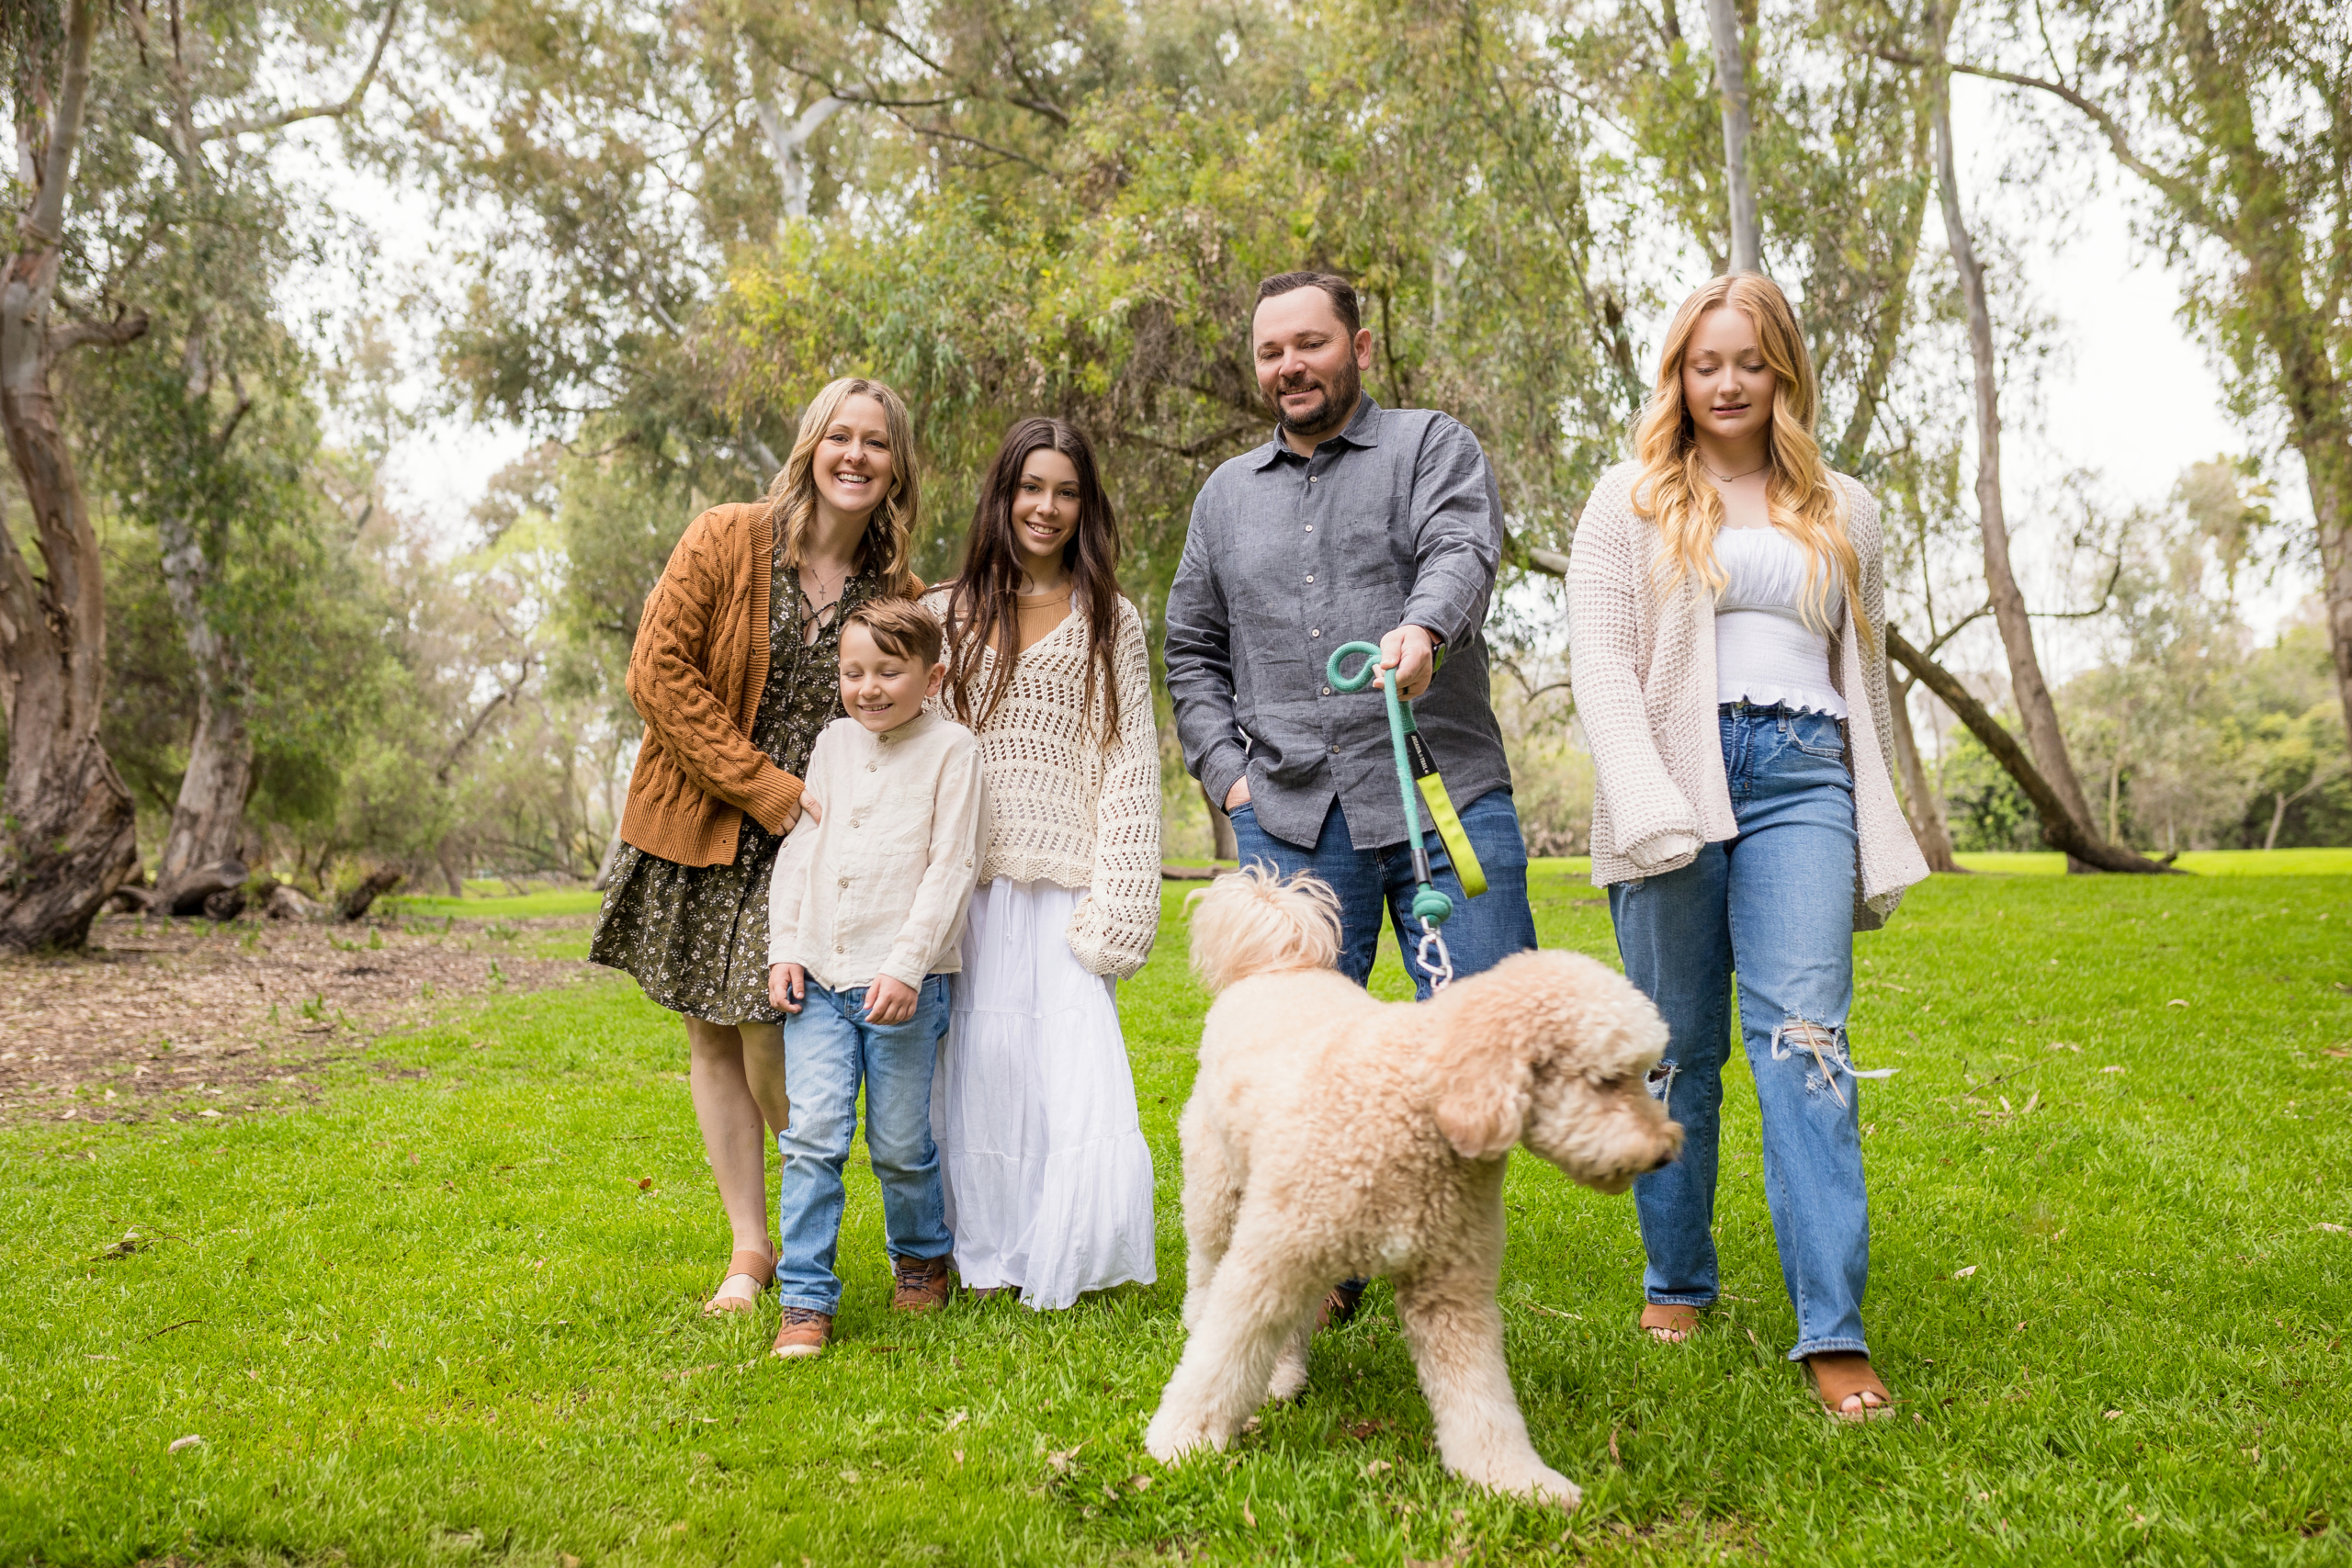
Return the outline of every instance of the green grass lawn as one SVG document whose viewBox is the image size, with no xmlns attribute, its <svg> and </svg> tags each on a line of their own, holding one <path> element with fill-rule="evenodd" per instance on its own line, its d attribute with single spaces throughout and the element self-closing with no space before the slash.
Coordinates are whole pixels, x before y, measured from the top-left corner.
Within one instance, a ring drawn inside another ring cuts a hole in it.
<svg viewBox="0 0 2352 1568">
<path fill-rule="evenodd" d="M 690 1117 L 680 1029 L 622 980 L 498 1000 L 449 1028 L 383 1043 L 307 1111 L 196 1125 L 22 1125 L 0 1133 L 11 1263 L 0 1289 L 0 1562 L 971 1564 L 1150 1562 L 1498 1564 L 1534 1562 L 2352 1562 L 2352 875 L 1945 878 L 1917 890 L 1888 931 L 1861 938 L 1857 1055 L 1899 1075 L 1862 1088 L 1875 1224 L 1869 1323 L 1899 1417 L 1860 1429 L 1818 1416 L 1783 1353 L 1792 1336 L 1763 1201 L 1750 1087 L 1733 1071 L 1720 1219 L 1727 1302 L 1679 1348 L 1640 1340 L 1634 1210 L 1517 1156 L 1503 1294 L 1513 1374 L 1539 1450 L 1587 1490 L 1572 1517 L 1483 1495 L 1445 1476 L 1383 1286 L 1357 1325 L 1317 1343 L 1310 1391 L 1224 1455 L 1168 1472 L 1142 1454 L 1139 1437 L 1181 1344 L 1177 1120 L 1202 1003 L 1183 971 L 1179 885 L 1152 966 L 1122 993 L 1146 1129 L 1160 1165 L 1160 1280 L 1041 1317 L 1003 1301 L 893 1320 L 871 1175 L 854 1177 L 843 1254 L 849 1289 L 835 1351 L 815 1364 L 767 1359 L 772 1323 L 698 1316 L 727 1244 Z M 1549 864 L 1535 878 L 1544 941 L 1609 954 L 1608 914 L 1580 876 Z"/>
</svg>

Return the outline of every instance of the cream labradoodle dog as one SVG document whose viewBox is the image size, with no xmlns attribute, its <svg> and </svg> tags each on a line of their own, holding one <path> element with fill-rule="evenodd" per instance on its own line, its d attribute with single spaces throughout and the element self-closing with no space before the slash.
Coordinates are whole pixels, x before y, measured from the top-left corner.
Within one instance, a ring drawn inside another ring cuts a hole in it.
<svg viewBox="0 0 2352 1568">
<path fill-rule="evenodd" d="M 1580 1182 L 1611 1194 L 1677 1156 L 1682 1134 L 1643 1085 L 1668 1040 L 1656 1009 L 1621 976 L 1581 955 L 1555 951 L 1521 953 L 1419 1005 L 1378 1003 L 1335 971 L 1340 931 L 1335 897 L 1311 874 L 1283 881 L 1252 866 L 1193 896 L 1192 962 L 1218 998 L 1206 1016 L 1195 1089 L 1181 1120 L 1190 1282 L 1183 1314 L 1189 1339 L 1144 1441 L 1159 1461 L 1225 1444 L 1261 1403 L 1301 1391 L 1318 1304 L 1335 1280 L 1386 1273 L 1447 1467 L 1474 1483 L 1574 1507 L 1581 1494 L 1534 1452 L 1508 1377 L 1496 1296 L 1505 1237 L 1502 1188 L 1508 1154 L 1520 1142 Z"/>
</svg>

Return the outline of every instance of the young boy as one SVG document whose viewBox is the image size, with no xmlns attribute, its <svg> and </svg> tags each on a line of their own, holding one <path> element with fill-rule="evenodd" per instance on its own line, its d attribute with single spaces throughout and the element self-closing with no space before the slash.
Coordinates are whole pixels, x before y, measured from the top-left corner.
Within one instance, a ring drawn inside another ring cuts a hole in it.
<svg viewBox="0 0 2352 1568">
<path fill-rule="evenodd" d="M 777 858 L 771 888 L 770 998 L 784 1013 L 789 1126 L 783 1132 L 778 1285 L 784 1314 L 773 1353 L 786 1358 L 819 1356 L 827 1344 L 842 1287 L 833 1270 L 844 1200 L 842 1172 L 852 1144 L 861 1077 L 866 1089 L 868 1150 L 883 1193 L 886 1236 L 897 1285 L 893 1307 L 919 1313 L 944 1304 L 951 1292 L 949 1234 L 930 1113 L 933 1065 L 949 1021 L 948 975 L 960 967 L 959 945 L 985 823 L 978 741 L 968 730 L 922 706 L 943 682 L 942 627 L 927 609 L 906 600 L 878 600 L 851 613 L 839 642 L 840 696 L 849 716 L 831 723 L 813 747 L 805 779 L 805 817 Z"/>
</svg>

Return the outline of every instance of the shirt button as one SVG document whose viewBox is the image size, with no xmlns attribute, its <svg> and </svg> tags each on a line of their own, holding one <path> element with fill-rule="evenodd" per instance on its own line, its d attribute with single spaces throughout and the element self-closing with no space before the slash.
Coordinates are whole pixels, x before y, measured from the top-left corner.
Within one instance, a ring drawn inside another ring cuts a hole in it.
<svg viewBox="0 0 2352 1568">
<path fill-rule="evenodd" d="M 870 761 L 867 766 L 867 771 L 872 772 L 876 771 L 877 767 L 876 763 Z"/>
<path fill-rule="evenodd" d="M 1327 685 L 1322 688 L 1322 694 L 1331 694 L 1333 689 Z"/>
<path fill-rule="evenodd" d="M 1310 483 L 1317 482 L 1317 476 L 1309 475 Z"/>
<path fill-rule="evenodd" d="M 845 875 L 838 878 L 838 886 L 844 889 L 850 885 L 850 879 Z"/>
<path fill-rule="evenodd" d="M 1315 628 L 1310 630 L 1310 637 L 1319 638 L 1320 633 L 1319 628 Z"/>
<path fill-rule="evenodd" d="M 1306 574 L 1305 581 L 1310 584 L 1314 582 L 1315 579 L 1313 574 Z"/>
<path fill-rule="evenodd" d="M 1305 525 L 1305 531 L 1312 532 L 1312 525 Z"/>
<path fill-rule="evenodd" d="M 842 945 L 837 944 L 835 950 L 836 953 L 840 954 L 843 953 L 844 949 Z"/>
<path fill-rule="evenodd" d="M 1338 755 L 1340 750 L 1340 747 L 1335 744 L 1330 749 L 1331 754 Z"/>
</svg>

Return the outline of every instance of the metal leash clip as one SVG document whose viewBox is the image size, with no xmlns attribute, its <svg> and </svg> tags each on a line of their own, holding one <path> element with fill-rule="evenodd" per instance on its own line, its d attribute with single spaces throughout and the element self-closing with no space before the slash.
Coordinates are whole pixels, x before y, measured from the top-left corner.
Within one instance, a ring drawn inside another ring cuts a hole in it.
<svg viewBox="0 0 2352 1568">
<path fill-rule="evenodd" d="M 1453 968 L 1447 947 L 1436 925 L 1424 917 L 1421 921 L 1422 934 L 1417 944 L 1416 962 L 1430 979 L 1432 994 L 1442 990 L 1453 977 Z"/>
</svg>

